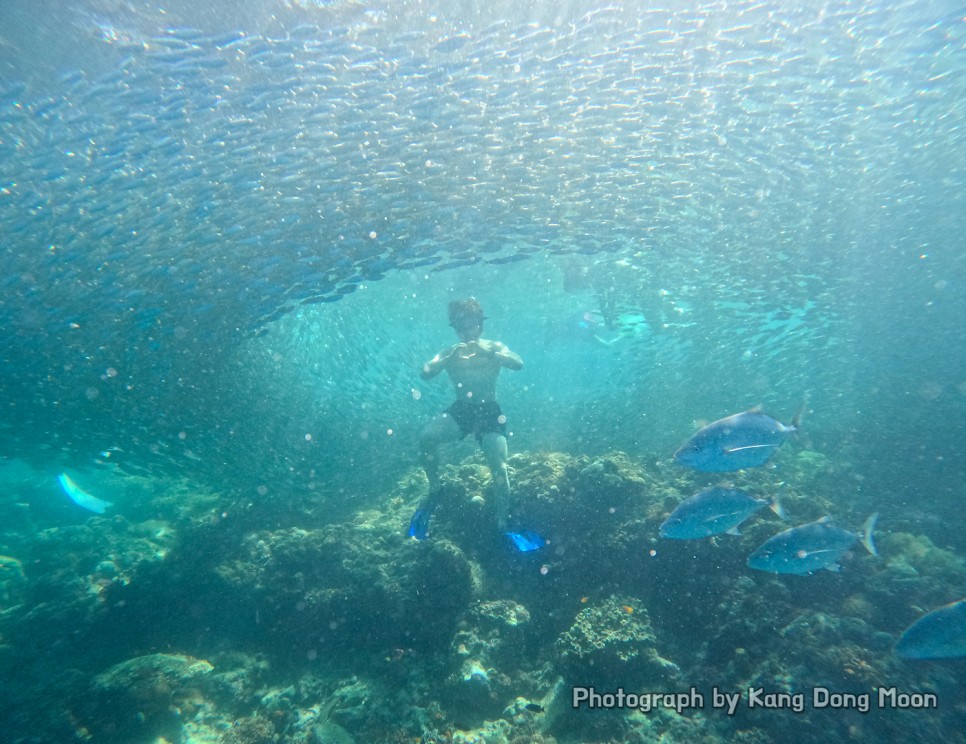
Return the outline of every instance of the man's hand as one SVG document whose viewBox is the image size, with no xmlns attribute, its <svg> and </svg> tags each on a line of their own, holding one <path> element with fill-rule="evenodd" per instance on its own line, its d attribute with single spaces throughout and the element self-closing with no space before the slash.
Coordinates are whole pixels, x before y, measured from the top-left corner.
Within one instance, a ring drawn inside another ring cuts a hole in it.
<svg viewBox="0 0 966 744">
<path fill-rule="evenodd" d="M 483 344 L 478 341 L 475 342 L 477 350 L 484 356 L 491 358 L 496 357 L 501 350 L 502 345 L 498 342 L 492 341 L 488 341 L 487 343 Z"/>
</svg>

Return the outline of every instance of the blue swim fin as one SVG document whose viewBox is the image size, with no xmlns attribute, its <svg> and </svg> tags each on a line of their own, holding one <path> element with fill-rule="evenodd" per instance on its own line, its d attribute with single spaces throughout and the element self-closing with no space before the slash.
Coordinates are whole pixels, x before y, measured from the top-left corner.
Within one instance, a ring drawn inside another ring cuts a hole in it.
<svg viewBox="0 0 966 744">
<path fill-rule="evenodd" d="M 525 530 L 518 532 L 506 532 L 505 534 L 510 540 L 518 551 L 523 552 L 529 552 L 537 550 L 545 545 L 544 539 L 538 534 L 531 530 Z"/>
<path fill-rule="evenodd" d="M 411 520 L 408 530 L 409 536 L 421 541 L 428 538 L 428 527 L 433 508 L 432 506 L 422 506 L 416 510 Z"/>
</svg>

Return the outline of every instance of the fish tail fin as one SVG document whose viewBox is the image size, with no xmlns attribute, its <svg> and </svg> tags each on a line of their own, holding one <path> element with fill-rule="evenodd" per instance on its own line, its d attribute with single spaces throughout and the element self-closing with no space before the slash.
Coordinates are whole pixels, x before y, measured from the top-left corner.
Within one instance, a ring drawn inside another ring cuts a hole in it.
<svg viewBox="0 0 966 744">
<path fill-rule="evenodd" d="M 787 520 L 787 514 L 780 502 L 777 495 L 772 495 L 769 500 L 769 507 L 782 521 Z"/>
<path fill-rule="evenodd" d="M 873 533 L 880 514 L 877 512 L 869 516 L 863 525 L 860 532 L 861 540 L 862 544 L 868 551 L 871 555 L 879 555 L 873 539 Z"/>
</svg>

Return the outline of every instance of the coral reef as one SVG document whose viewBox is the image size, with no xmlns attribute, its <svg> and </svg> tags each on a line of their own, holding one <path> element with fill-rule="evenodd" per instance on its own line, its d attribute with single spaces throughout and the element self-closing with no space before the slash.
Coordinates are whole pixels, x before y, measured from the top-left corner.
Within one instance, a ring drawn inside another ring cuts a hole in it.
<svg viewBox="0 0 966 744">
<path fill-rule="evenodd" d="M 208 662 L 180 655 L 152 654 L 121 662 L 94 678 L 89 695 L 83 696 L 84 704 L 75 707 L 75 717 L 95 741 L 127 741 L 163 736 L 171 741 L 180 738 L 182 718 L 193 718 L 193 710 L 205 704 L 200 689 L 213 668 Z"/>
<path fill-rule="evenodd" d="M 4 612 L 22 603 L 25 597 L 27 581 L 23 569 L 22 563 L 15 557 L 0 555 L 0 612 Z"/>
<path fill-rule="evenodd" d="M 676 664 L 658 655 L 657 640 L 649 622 L 646 611 L 637 600 L 611 596 L 580 611 L 570 629 L 557 638 L 555 646 L 560 668 L 565 680 L 576 685 L 589 685 L 611 690 L 621 685 L 643 690 L 666 689 L 679 671 Z"/>
<path fill-rule="evenodd" d="M 747 569 L 744 562 L 752 549 L 784 526 L 765 511 L 742 525 L 743 535 L 696 541 L 660 540 L 657 526 L 682 499 L 713 482 L 710 477 L 616 452 L 595 458 L 521 452 L 510 459 L 514 489 L 513 524 L 540 532 L 547 546 L 521 555 L 492 527 L 488 471 L 479 454 L 443 470 L 446 497 L 434 516 L 429 541 L 417 542 L 405 536 L 405 527 L 426 486 L 420 472 L 408 473 L 380 508 L 359 511 L 339 523 L 320 525 L 293 509 L 271 522 L 271 504 L 213 506 L 210 494 L 196 499 L 176 488 L 139 522 L 116 514 L 34 532 L 28 541 L 19 527 L 0 542 L 0 656 L 6 695 L 0 707 L 14 742 L 61 741 L 319 744 L 323 742 L 647 742 L 783 742 L 792 722 L 800 742 L 895 740 L 899 730 L 955 741 L 966 713 L 961 706 L 966 677 L 961 665 L 905 663 L 891 652 L 898 634 L 926 609 L 966 596 L 966 567 L 960 558 L 918 534 L 885 531 L 877 536 L 881 555 L 847 554 L 841 572 L 782 577 Z M 733 475 L 737 485 L 759 495 L 778 494 L 796 524 L 833 512 L 844 526 L 860 525 L 866 514 L 836 502 L 834 473 L 820 454 L 787 453 L 780 472 L 763 470 Z M 758 710 L 748 703 L 750 688 L 803 696 L 817 686 L 858 696 L 884 686 L 937 693 L 945 704 L 936 711 Z M 647 710 L 585 710 L 571 705 L 575 685 L 639 694 L 695 691 L 707 700 L 699 709 L 678 710 L 660 701 Z M 714 689 L 741 696 L 731 715 L 710 705 Z M 66 701 L 53 714 L 30 704 L 32 696 Z"/>
<path fill-rule="evenodd" d="M 427 648 L 453 631 L 457 618 L 472 598 L 472 569 L 465 555 L 455 544 L 441 539 L 414 546 L 397 530 L 374 530 L 368 523 L 373 514 L 363 514 L 353 523 L 308 531 L 296 528 L 252 534 L 243 543 L 241 552 L 214 568 L 223 583 L 222 591 L 236 599 L 258 626 L 271 632 L 276 653 L 290 653 L 301 658 L 349 645 L 379 654 L 397 649 Z"/>
</svg>

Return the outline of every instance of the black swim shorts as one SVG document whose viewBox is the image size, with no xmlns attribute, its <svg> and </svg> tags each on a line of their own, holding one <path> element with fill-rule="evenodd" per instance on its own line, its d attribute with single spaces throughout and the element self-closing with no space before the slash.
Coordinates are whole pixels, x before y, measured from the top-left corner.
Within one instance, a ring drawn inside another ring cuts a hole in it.
<svg viewBox="0 0 966 744">
<path fill-rule="evenodd" d="M 482 435 L 492 432 L 506 436 L 505 418 L 502 413 L 500 405 L 495 401 L 486 401 L 479 403 L 464 399 L 458 399 L 446 411 L 456 422 L 460 426 L 461 438 L 473 433 L 478 441 L 482 441 Z"/>
</svg>

